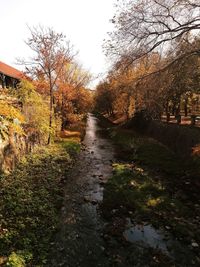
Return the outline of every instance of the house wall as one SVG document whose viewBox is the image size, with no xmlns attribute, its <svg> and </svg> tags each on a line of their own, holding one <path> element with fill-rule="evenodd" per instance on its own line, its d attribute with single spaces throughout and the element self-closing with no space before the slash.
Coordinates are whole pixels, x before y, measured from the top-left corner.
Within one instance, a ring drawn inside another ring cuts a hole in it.
<svg viewBox="0 0 200 267">
<path fill-rule="evenodd" d="M 18 83 L 19 83 L 19 80 L 15 78 L 8 76 L 2 73 L 0 73 L 0 88 L 16 88 Z"/>
</svg>

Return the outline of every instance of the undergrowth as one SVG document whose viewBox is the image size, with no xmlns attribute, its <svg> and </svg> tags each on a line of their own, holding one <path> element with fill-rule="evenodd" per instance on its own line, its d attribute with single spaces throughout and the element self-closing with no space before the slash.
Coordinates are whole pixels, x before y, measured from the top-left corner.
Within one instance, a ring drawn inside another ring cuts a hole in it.
<svg viewBox="0 0 200 267">
<path fill-rule="evenodd" d="M 72 167 L 74 156 L 79 152 L 80 146 L 77 140 L 69 139 L 71 140 L 60 141 L 47 147 L 38 148 L 35 152 L 23 158 L 11 175 L 2 175 L 0 182 L 0 265 L 6 264 L 6 266 L 18 267 L 29 266 L 44 266 L 50 245 L 51 238 L 58 225 L 60 208 L 62 203 L 63 195 L 63 182 L 67 177 L 68 170 Z"/>
</svg>

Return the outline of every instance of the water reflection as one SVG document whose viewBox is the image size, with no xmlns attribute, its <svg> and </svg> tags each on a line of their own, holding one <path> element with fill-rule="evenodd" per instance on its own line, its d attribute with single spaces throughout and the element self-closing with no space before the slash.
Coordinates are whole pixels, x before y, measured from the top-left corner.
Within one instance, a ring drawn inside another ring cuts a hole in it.
<svg viewBox="0 0 200 267">
<path fill-rule="evenodd" d="M 105 166 L 106 169 L 106 165 L 109 166 L 109 160 L 112 160 L 114 156 L 114 150 L 112 146 L 109 142 L 109 141 L 105 139 L 102 133 L 102 129 L 98 126 L 98 120 L 94 115 L 89 113 L 88 116 L 86 131 L 85 137 L 83 141 L 84 146 L 85 145 L 92 155 L 93 159 L 98 161 L 94 162 L 96 166 L 100 165 L 100 170 L 105 172 L 104 167 Z M 98 160 L 102 160 L 99 163 Z M 110 173 L 110 168 L 109 171 Z"/>
<path fill-rule="evenodd" d="M 129 225 L 128 229 L 125 230 L 123 234 L 125 239 L 130 242 L 132 243 L 139 242 L 145 245 L 147 245 L 156 249 L 159 249 L 166 253 L 168 253 L 167 245 L 166 244 L 164 240 L 165 238 L 164 234 L 160 231 L 156 230 L 153 226 L 149 225 L 138 225 L 134 226 L 129 223 L 128 225 Z"/>
</svg>

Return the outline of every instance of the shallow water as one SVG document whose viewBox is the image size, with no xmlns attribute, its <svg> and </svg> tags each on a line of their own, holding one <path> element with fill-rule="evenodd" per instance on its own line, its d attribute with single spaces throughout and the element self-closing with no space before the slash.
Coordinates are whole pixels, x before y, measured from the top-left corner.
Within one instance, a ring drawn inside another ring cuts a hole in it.
<svg viewBox="0 0 200 267">
<path fill-rule="evenodd" d="M 114 149 L 112 145 L 101 133 L 101 129 L 98 125 L 98 119 L 89 113 L 88 117 L 85 137 L 83 141 L 83 147 L 78 160 L 66 181 L 65 192 L 65 199 L 63 205 L 60 229 L 56 236 L 56 240 L 52 245 L 51 258 L 49 262 L 46 266 L 56 267 L 59 266 L 71 267 L 80 266 L 86 267 L 101 266 L 108 266 L 108 259 L 105 254 L 104 242 L 101 236 L 103 223 L 98 213 L 98 204 L 103 200 L 103 182 L 105 182 L 112 173 L 112 169 L 111 162 L 114 158 Z"/>
<path fill-rule="evenodd" d="M 133 243 L 139 242 L 140 243 L 143 245 L 147 245 L 156 249 L 159 249 L 165 253 L 168 254 L 168 251 L 164 233 L 163 233 L 160 231 L 155 229 L 153 226 L 149 225 L 137 225 L 133 226 L 130 222 L 130 220 L 128 220 L 127 228 L 124 232 L 123 235 L 126 240 L 127 241 Z"/>
</svg>

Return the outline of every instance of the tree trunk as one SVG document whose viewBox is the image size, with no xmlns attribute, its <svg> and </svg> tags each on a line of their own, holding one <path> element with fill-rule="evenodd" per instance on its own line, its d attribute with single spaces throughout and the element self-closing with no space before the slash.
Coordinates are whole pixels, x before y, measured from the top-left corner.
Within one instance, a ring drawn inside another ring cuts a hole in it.
<svg viewBox="0 0 200 267">
<path fill-rule="evenodd" d="M 169 122 L 170 122 L 170 115 L 169 111 L 166 115 L 166 121 Z"/>
<path fill-rule="evenodd" d="M 167 100 L 165 108 L 166 116 L 166 122 L 168 123 L 170 120 L 170 112 L 169 107 L 169 103 Z"/>
<path fill-rule="evenodd" d="M 49 104 L 51 105 L 49 106 L 50 108 L 49 124 L 49 133 L 48 140 L 47 144 L 49 145 L 51 142 L 51 137 L 52 133 L 51 132 L 52 128 L 53 112 L 53 91 L 52 84 L 51 75 L 50 78 L 50 102 Z"/>
<path fill-rule="evenodd" d="M 63 131 L 65 127 L 64 111 L 64 95 L 62 92 L 62 96 L 61 109 L 61 131 Z"/>
<path fill-rule="evenodd" d="M 176 102 L 173 102 L 172 110 L 172 114 L 173 116 L 177 114 L 175 114 L 176 110 Z"/>
<path fill-rule="evenodd" d="M 191 115 L 191 125 L 194 126 L 196 125 L 196 115 Z"/>
<path fill-rule="evenodd" d="M 185 117 L 189 116 L 188 115 L 188 99 L 185 99 L 184 108 Z"/>
<path fill-rule="evenodd" d="M 129 116 L 129 111 L 130 105 L 131 95 L 132 94 L 128 93 L 127 98 L 127 102 L 126 115 L 127 121 L 128 121 L 130 117 Z"/>
<path fill-rule="evenodd" d="M 180 102 L 179 102 L 177 107 L 176 110 L 176 116 L 177 124 L 180 124 L 181 123 L 181 119 L 180 108 Z"/>
</svg>

